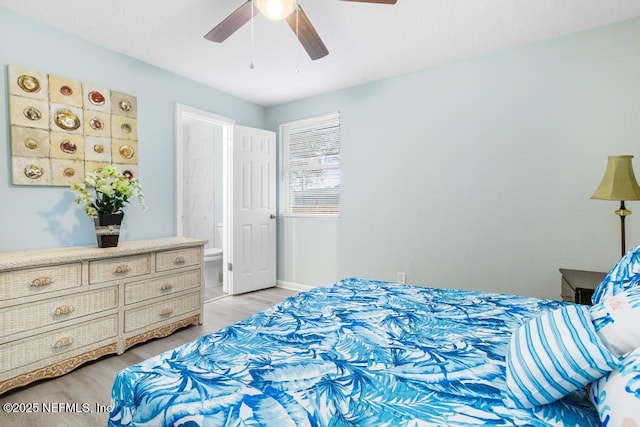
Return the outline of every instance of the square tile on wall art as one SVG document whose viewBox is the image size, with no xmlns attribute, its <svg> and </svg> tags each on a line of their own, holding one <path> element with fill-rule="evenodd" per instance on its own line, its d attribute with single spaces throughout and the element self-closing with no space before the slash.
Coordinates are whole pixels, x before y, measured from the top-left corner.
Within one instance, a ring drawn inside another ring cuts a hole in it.
<svg viewBox="0 0 640 427">
<path fill-rule="evenodd" d="M 81 82 L 9 64 L 8 73 L 10 126 L 12 169 L 12 184 L 17 185 L 68 186 L 74 183 L 82 183 L 86 173 L 93 172 L 109 164 L 113 164 L 125 174 L 138 177 L 138 143 L 137 100 L 135 96 L 112 90 L 93 84 Z"/>
</svg>

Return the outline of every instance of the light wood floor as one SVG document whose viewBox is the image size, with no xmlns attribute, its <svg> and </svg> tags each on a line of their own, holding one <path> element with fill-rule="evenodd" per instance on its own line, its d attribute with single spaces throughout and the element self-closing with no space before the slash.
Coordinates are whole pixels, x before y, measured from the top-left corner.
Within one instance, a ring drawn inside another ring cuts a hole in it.
<svg viewBox="0 0 640 427">
<path fill-rule="evenodd" d="M 204 298 L 205 302 L 212 300 L 212 299 L 227 295 L 223 292 L 223 286 L 224 285 L 221 284 L 213 286 L 205 286 L 205 296 Z"/>
<path fill-rule="evenodd" d="M 167 337 L 147 342 L 131 348 L 121 355 L 106 356 L 94 362 L 89 363 L 61 377 L 42 381 L 11 391 L 0 397 L 0 402 L 3 406 L 8 403 L 35 404 L 39 406 L 41 413 L 8 413 L 0 409 L 0 426 L 7 427 L 49 426 L 54 427 L 82 427 L 105 426 L 107 422 L 111 388 L 116 373 L 124 368 L 234 323 L 277 303 L 296 292 L 279 288 L 272 288 L 266 290 L 235 296 L 229 296 L 205 303 L 204 325 L 187 327 Z M 42 413 L 43 403 L 54 409 L 55 403 L 59 403 L 57 413 Z M 65 407 L 73 408 L 74 403 L 78 404 L 78 413 L 65 413 Z M 89 412 L 84 412 L 85 407 Z"/>
</svg>

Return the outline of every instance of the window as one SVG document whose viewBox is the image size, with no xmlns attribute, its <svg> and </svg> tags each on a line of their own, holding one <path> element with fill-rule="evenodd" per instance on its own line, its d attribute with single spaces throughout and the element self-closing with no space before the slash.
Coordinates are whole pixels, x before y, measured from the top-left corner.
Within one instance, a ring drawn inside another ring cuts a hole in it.
<svg viewBox="0 0 640 427">
<path fill-rule="evenodd" d="M 281 214 L 295 216 L 338 216 L 340 212 L 340 185 L 341 181 L 340 158 L 340 117 L 338 113 L 280 124 L 280 135 L 282 143 L 282 157 Z"/>
</svg>

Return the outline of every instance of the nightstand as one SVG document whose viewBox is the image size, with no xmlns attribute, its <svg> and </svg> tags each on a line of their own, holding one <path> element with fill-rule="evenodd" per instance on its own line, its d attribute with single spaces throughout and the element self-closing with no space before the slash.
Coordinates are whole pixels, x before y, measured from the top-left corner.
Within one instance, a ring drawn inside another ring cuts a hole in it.
<svg viewBox="0 0 640 427">
<path fill-rule="evenodd" d="M 591 305 L 591 298 L 595 289 L 607 273 L 590 271 L 576 270 L 560 268 L 561 278 L 561 296 L 563 300 L 582 304 Z"/>
</svg>

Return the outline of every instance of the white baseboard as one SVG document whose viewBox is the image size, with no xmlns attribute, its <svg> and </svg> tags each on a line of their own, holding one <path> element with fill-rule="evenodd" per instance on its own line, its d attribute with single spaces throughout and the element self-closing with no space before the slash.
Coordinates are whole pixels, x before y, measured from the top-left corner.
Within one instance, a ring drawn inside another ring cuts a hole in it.
<svg viewBox="0 0 640 427">
<path fill-rule="evenodd" d="M 292 282 L 277 280 L 276 285 L 276 287 L 292 290 L 299 291 L 304 291 L 312 289 L 316 287 L 317 286 L 296 283 Z"/>
</svg>

